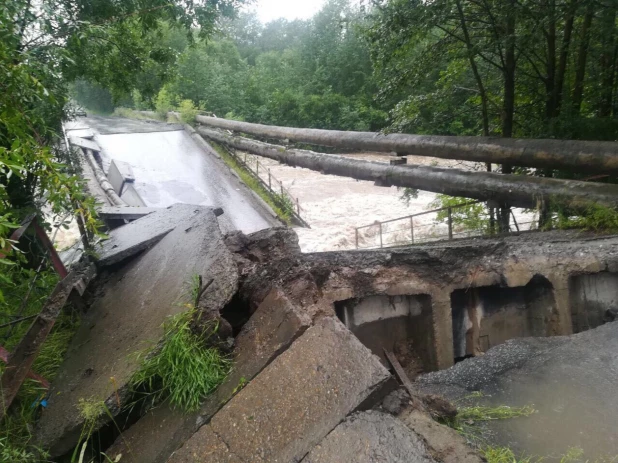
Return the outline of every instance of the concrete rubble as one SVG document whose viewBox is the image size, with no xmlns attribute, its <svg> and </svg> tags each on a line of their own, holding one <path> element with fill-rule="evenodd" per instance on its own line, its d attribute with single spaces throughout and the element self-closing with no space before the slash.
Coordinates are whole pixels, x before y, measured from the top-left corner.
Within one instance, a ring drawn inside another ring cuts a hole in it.
<svg viewBox="0 0 618 463">
<path fill-rule="evenodd" d="M 296 307 L 279 291 L 274 290 L 260 306 L 254 315 L 237 336 L 233 355 L 234 361 L 234 368 L 227 379 L 207 401 L 198 412 L 187 414 L 165 405 L 149 412 L 123 434 L 106 453 L 113 458 L 120 454 L 129 463 L 162 463 L 205 423 L 209 422 L 213 415 L 230 399 L 241 384 L 250 381 L 308 328 L 312 321 Z"/>
<path fill-rule="evenodd" d="M 129 380 L 141 363 L 137 354 L 157 345 L 163 333 L 162 326 L 167 317 L 185 310 L 184 303 L 190 302 L 189 285 L 194 275 L 202 275 L 205 279 L 214 278 L 215 282 L 202 300 L 204 310 L 218 312 L 229 302 L 237 290 L 238 276 L 231 254 L 222 243 L 222 237 L 215 216 L 210 208 L 183 205 L 172 207 L 157 219 L 158 214 L 150 215 L 129 225 L 131 232 L 120 231 L 114 234 L 117 238 L 125 236 L 130 242 L 117 241 L 119 246 L 112 251 L 126 259 L 137 235 L 150 242 L 155 237 L 165 235 L 160 241 L 118 270 L 107 274 L 104 269 L 99 277 L 99 289 L 72 342 L 63 364 L 49 394 L 48 406 L 37 426 L 36 437 L 40 446 L 49 450 L 53 456 L 59 456 L 71 450 L 77 443 L 84 421 L 79 411 L 79 400 L 104 401 L 113 415 L 120 414 Z M 120 258 L 114 257 L 110 262 L 117 262 Z"/>
<path fill-rule="evenodd" d="M 387 313 L 392 326 L 406 324 L 407 357 L 415 363 L 411 371 L 444 370 L 420 376 L 412 385 L 421 393 L 436 394 L 455 400 L 481 389 L 492 404 L 527 405 L 528 400 L 547 402 L 536 437 L 526 440 L 509 428 L 491 430 L 511 446 L 512 436 L 520 436 L 523 449 L 537 441 L 554 439 L 551 420 L 576 417 L 571 408 L 584 406 L 583 397 L 591 391 L 599 398 L 588 402 L 601 419 L 584 429 L 585 440 L 565 432 L 575 442 L 612 442 L 612 421 L 618 410 L 602 401 L 618 378 L 611 353 L 617 348 L 616 323 L 574 336 L 510 341 L 447 370 L 454 363 L 457 341 L 451 296 L 458 291 L 489 287 L 487 301 L 495 303 L 494 294 L 515 288 L 524 305 L 497 307 L 501 322 L 507 309 L 516 312 L 518 321 L 541 320 L 548 334 L 572 334 L 569 282 L 580 275 L 603 272 L 603 294 L 594 310 L 602 310 L 611 300 L 611 285 L 605 284 L 618 270 L 618 237 L 578 242 L 578 259 L 573 259 L 573 243 L 561 237 L 550 243 L 510 239 L 458 244 L 448 243 L 413 249 L 302 255 L 294 231 L 284 228 L 264 230 L 248 236 L 237 232 L 222 236 L 216 209 L 178 205 L 156 211 L 117 229 L 99 251 L 99 277 L 91 303 L 50 395 L 49 406 L 36 429 L 39 443 L 58 457 L 75 447 L 83 422 L 77 411 L 80 399 L 104 400 L 115 416 L 129 398 L 127 384 L 138 363 L 135 353 L 156 345 L 162 335 L 161 325 L 168 316 L 186 309 L 187 284 L 195 274 L 216 281 L 199 306 L 212 317 L 219 317 L 224 335 L 235 336 L 233 350 L 234 368 L 226 380 L 196 413 L 184 413 L 164 403 L 130 422 L 105 454 L 130 463 L 182 463 L 213 462 L 252 463 L 407 462 L 480 463 L 483 459 L 453 430 L 437 423 L 404 392 L 378 356 L 381 346 L 394 350 L 392 340 L 370 336 L 369 323 L 382 324 Z M 481 303 L 481 321 L 494 313 Z M 559 384 L 560 400 L 546 398 Z M 582 288 L 602 287 L 591 278 Z M 532 316 L 521 315 L 523 310 L 540 311 Z M 588 374 L 589 366 L 602 373 Z M 578 360 L 569 366 L 564 359 Z"/>
<path fill-rule="evenodd" d="M 231 453 L 244 462 L 282 462 L 299 461 L 342 420 L 355 410 L 371 408 L 393 386 L 391 375 L 371 353 L 336 319 L 325 317 L 304 333 L 287 351 L 282 354 L 214 416 L 210 424 L 202 428 L 170 459 L 170 463 L 188 461 L 192 458 L 205 460 L 209 451 L 210 438 L 212 431 L 225 443 Z"/>
<path fill-rule="evenodd" d="M 318 445 L 303 459 L 303 463 L 371 463 L 375 462 L 388 463 L 429 463 L 436 462 L 429 455 L 423 440 L 402 422 L 391 415 L 375 411 L 369 411 L 351 415 L 347 420 L 338 426 Z"/>
</svg>

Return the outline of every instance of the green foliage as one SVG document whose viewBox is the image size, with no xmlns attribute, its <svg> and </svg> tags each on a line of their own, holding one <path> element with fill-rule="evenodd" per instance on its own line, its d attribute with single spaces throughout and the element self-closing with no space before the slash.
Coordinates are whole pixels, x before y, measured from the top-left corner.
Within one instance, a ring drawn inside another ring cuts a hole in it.
<svg viewBox="0 0 618 463">
<path fill-rule="evenodd" d="M 39 313 L 49 294 L 58 281 L 57 275 L 51 270 L 44 270 L 37 275 L 35 271 L 15 265 L 9 269 L 6 280 L 0 280 L 0 287 L 5 299 L 0 303 L 1 323 L 7 323 L 14 319 L 32 316 Z M 30 462 L 26 457 L 32 453 L 28 449 L 31 442 L 31 431 L 40 409 L 38 405 L 40 401 L 46 394 L 46 390 L 35 380 L 27 379 L 21 388 L 7 417 L 0 424 L 0 455 L 14 453 L 16 460 L 0 460 L 1 461 L 18 461 Z M 80 323 L 80 315 L 68 309 L 61 313 L 35 361 L 32 370 L 49 381 L 54 379 L 63 359 L 70 342 Z M 21 323 L 0 329 L 3 339 L 3 346 L 12 352 L 22 338 L 33 320 L 29 319 Z M 0 365 L 0 374 L 4 369 L 4 365 Z M 23 461 L 16 457 L 23 454 Z M 25 294 L 29 295 L 24 304 Z"/>
<path fill-rule="evenodd" d="M 216 332 L 218 327 L 206 324 L 198 333 L 194 332 L 193 322 L 197 312 L 194 308 L 169 319 L 164 326 L 165 335 L 161 347 L 154 352 L 145 354 L 140 368 L 131 381 L 134 390 L 145 389 L 153 392 L 153 401 L 169 399 L 172 405 L 186 411 L 193 411 L 199 408 L 204 399 L 213 392 L 226 377 L 231 367 L 231 362 L 227 359 L 215 348 L 204 348 L 204 342 Z"/>
<path fill-rule="evenodd" d="M 178 109 L 180 114 L 180 118 L 184 123 L 189 124 L 195 122 L 195 117 L 199 114 L 199 109 L 195 107 L 191 100 L 184 100 L 179 103 Z"/>
<path fill-rule="evenodd" d="M 588 206 L 584 211 L 575 212 L 561 206 L 559 199 L 550 204 L 550 209 L 556 212 L 551 216 L 551 223 L 546 226 L 564 229 L 574 228 L 587 230 L 595 232 L 614 232 L 618 231 L 618 211 L 607 207 L 596 204 Z"/>
<path fill-rule="evenodd" d="M 6 437 L 0 437 L 0 462 L 7 463 L 41 463 L 47 460 L 45 454 L 41 455 L 37 455 L 33 451 L 27 450 L 21 447 L 15 447 L 13 443 Z"/>
<path fill-rule="evenodd" d="M 159 116 L 164 119 L 167 117 L 168 112 L 172 111 L 175 107 L 174 102 L 174 97 L 170 91 L 168 87 L 163 87 L 159 92 L 156 99 L 156 111 Z"/>
<path fill-rule="evenodd" d="M 412 199 L 414 199 L 418 198 L 419 190 L 411 188 L 404 188 L 402 194 L 400 198 L 407 206 L 409 206 Z"/>
<path fill-rule="evenodd" d="M 451 214 L 453 225 L 465 230 L 476 230 L 486 232 L 490 232 L 490 224 L 486 204 L 475 202 L 467 198 L 454 197 L 446 195 L 438 195 L 436 199 L 429 205 L 429 209 L 451 208 Z M 443 222 L 448 221 L 448 210 L 444 210 L 437 213 L 437 220 Z"/>
</svg>

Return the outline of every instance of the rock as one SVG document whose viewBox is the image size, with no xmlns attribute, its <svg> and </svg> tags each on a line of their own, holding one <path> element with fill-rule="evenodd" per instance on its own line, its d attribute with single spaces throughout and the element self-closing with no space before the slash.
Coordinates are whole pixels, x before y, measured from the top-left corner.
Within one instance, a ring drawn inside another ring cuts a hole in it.
<svg viewBox="0 0 618 463">
<path fill-rule="evenodd" d="M 484 461 L 478 454 L 478 453 L 468 446 L 464 438 L 454 430 L 437 422 L 425 413 L 416 410 L 408 409 L 398 417 L 406 425 L 415 433 L 421 437 L 427 445 L 427 449 L 429 453 L 434 459 L 443 463 L 481 463 Z"/>
<path fill-rule="evenodd" d="M 400 421 L 390 415 L 376 411 L 369 411 L 355 414 L 338 426 L 301 461 L 305 463 L 372 463 L 376 462 L 385 463 L 428 463 L 436 461 L 429 456 L 424 443 L 419 437 Z"/>
<path fill-rule="evenodd" d="M 200 305 L 204 310 L 219 311 L 229 302 L 237 289 L 238 281 L 237 271 L 230 253 L 223 243 L 217 220 L 211 209 L 193 206 L 173 207 L 163 222 L 168 222 L 172 216 L 177 220 L 174 229 L 153 247 L 115 272 L 103 285 L 100 297 L 93 302 L 71 344 L 64 361 L 49 393 L 48 406 L 38 423 L 35 436 L 39 446 L 49 450 L 54 457 L 69 451 L 78 441 L 84 423 L 78 408 L 80 399 L 105 403 L 113 416 L 117 416 L 127 396 L 129 381 L 140 365 L 140 360 L 136 354 L 156 345 L 163 336 L 162 324 L 168 316 L 187 310 L 185 304 L 190 302 L 189 285 L 194 275 L 199 274 L 207 281 L 213 277 L 215 281 L 203 298 Z M 125 227 L 135 230 L 138 222 L 155 218 L 156 213 Z M 102 415 L 101 424 L 110 418 Z"/>
<path fill-rule="evenodd" d="M 125 432 L 106 453 L 113 460 L 119 453 L 127 463 L 163 463 L 203 424 L 209 422 L 213 415 L 237 392 L 258 373 L 269 364 L 310 326 L 311 320 L 298 308 L 291 304 L 282 292 L 276 289 L 268 296 L 237 337 L 234 352 L 234 368 L 226 380 L 206 402 L 199 412 L 188 414 L 173 410 L 168 406 L 163 406 L 150 412 Z"/>
<path fill-rule="evenodd" d="M 285 352 L 278 357 L 211 419 L 209 427 L 200 429 L 168 462 L 173 463 L 186 461 L 187 455 L 197 455 L 197 461 L 207 461 L 207 435 L 212 430 L 226 443 L 230 451 L 244 462 L 286 463 L 300 460 L 340 422 L 350 413 L 358 409 L 368 408 L 381 399 L 392 387 L 391 376 L 376 357 L 366 348 L 336 318 L 325 318 L 309 329 Z"/>
<path fill-rule="evenodd" d="M 388 413 L 397 416 L 409 405 L 410 397 L 406 390 L 404 388 L 400 388 L 387 395 L 382 404 L 382 409 Z"/>
<path fill-rule="evenodd" d="M 446 399 L 438 395 L 432 394 L 427 394 L 420 397 L 428 412 L 436 419 L 447 419 L 456 417 L 458 413 L 457 407 Z"/>
</svg>

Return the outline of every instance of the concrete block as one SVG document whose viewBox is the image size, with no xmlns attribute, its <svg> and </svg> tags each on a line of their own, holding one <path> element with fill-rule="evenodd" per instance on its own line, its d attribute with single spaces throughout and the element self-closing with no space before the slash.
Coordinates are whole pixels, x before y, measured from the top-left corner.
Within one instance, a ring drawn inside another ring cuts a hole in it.
<svg viewBox="0 0 618 463">
<path fill-rule="evenodd" d="M 198 206 L 176 204 L 165 209 L 160 209 L 160 211 L 146 216 L 112 231 L 108 240 L 104 241 L 96 251 L 99 256 L 98 265 L 102 267 L 112 265 L 122 261 L 152 246 L 173 230 L 186 219 L 203 211 L 211 211 L 211 209 Z"/>
<path fill-rule="evenodd" d="M 107 175 L 109 181 L 118 195 L 122 195 L 124 184 L 135 183 L 135 177 L 131 165 L 126 162 L 117 160 L 112 160 Z"/>
<path fill-rule="evenodd" d="M 376 411 L 370 411 L 354 414 L 338 426 L 301 461 L 305 463 L 372 463 L 376 462 L 385 463 L 429 463 L 436 462 L 429 455 L 422 439 L 399 420 L 391 415 Z"/>
<path fill-rule="evenodd" d="M 249 381 L 271 362 L 308 328 L 312 320 L 299 309 L 292 305 L 282 292 L 276 289 L 268 296 L 237 337 L 234 355 L 234 368 L 227 379 L 207 401 L 199 412 L 188 414 L 163 406 L 147 414 L 121 436 L 110 450 L 105 453 L 113 459 L 121 453 L 128 463 L 164 463 L 202 424 L 207 423 L 218 410 L 231 399 L 242 378 Z M 191 461 L 188 456 L 195 450 L 191 448 L 182 450 L 177 461 Z"/>
<path fill-rule="evenodd" d="M 133 184 L 125 184 L 123 188 L 123 193 L 120 195 L 122 200 L 130 207 L 145 207 L 147 206 L 143 199 L 142 199 L 140 195 L 135 188 Z"/>
<path fill-rule="evenodd" d="M 72 342 L 62 365 L 49 393 L 48 406 L 37 426 L 36 439 L 41 448 L 49 449 L 53 457 L 63 455 L 76 444 L 83 426 L 83 420 L 79 412 L 79 399 L 105 401 L 113 417 L 119 413 L 118 398 L 121 403 L 128 399 L 129 381 L 140 365 L 140 359 L 136 354 L 156 345 L 163 335 L 162 323 L 170 316 L 186 310 L 185 304 L 191 301 L 188 286 L 194 275 L 202 275 L 205 281 L 214 278 L 214 283 L 202 298 L 201 305 L 206 312 L 217 312 L 227 305 L 238 288 L 238 272 L 230 252 L 223 243 L 218 223 L 211 209 L 197 206 L 173 207 L 167 219 L 174 222 L 175 228 L 154 246 L 104 280 L 98 298 L 94 300 Z M 144 231 L 140 221 L 150 222 L 160 214 L 155 213 L 122 228 Z M 109 419 L 102 416 L 102 424 Z"/>
<path fill-rule="evenodd" d="M 367 349 L 336 318 L 325 318 L 309 329 L 285 352 L 276 359 L 224 407 L 211 421 L 210 427 L 227 445 L 230 451 L 246 462 L 286 463 L 300 460 L 351 412 L 370 406 L 389 390 L 391 376 L 376 357 Z M 199 445 L 207 431 L 200 430 L 189 440 L 188 445 L 204 462 L 207 458 L 206 450 Z M 173 458 L 169 461 L 175 463 L 182 460 Z M 185 455 L 182 448 L 179 455 Z"/>
<path fill-rule="evenodd" d="M 81 138 L 76 136 L 69 136 L 69 141 L 71 145 L 76 146 L 81 148 L 99 152 L 102 150 L 97 143 L 91 140 L 85 138 Z"/>
<path fill-rule="evenodd" d="M 208 462 L 217 463 L 244 463 L 237 456 L 233 454 L 227 446 L 213 431 L 209 426 L 204 426 L 201 431 L 201 439 L 199 443 L 195 442 L 188 443 L 183 449 L 182 454 L 174 457 L 173 461 L 180 463 L 204 463 Z"/>
</svg>

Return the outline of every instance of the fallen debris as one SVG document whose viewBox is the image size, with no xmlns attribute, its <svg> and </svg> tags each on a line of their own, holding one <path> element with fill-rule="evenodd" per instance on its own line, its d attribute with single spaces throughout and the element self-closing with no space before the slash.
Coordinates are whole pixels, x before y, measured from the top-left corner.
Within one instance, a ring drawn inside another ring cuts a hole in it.
<svg viewBox="0 0 618 463">
<path fill-rule="evenodd" d="M 385 463 L 430 463 L 435 461 L 430 455 L 422 439 L 402 422 L 390 415 L 376 411 L 368 411 L 352 415 L 337 427 L 301 461 L 305 463 L 372 463 L 376 462 Z"/>
<path fill-rule="evenodd" d="M 59 456 L 67 452 L 77 444 L 84 421 L 78 410 L 79 399 L 105 403 L 111 416 L 118 416 L 130 395 L 128 384 L 140 365 L 139 354 L 157 345 L 163 334 L 162 324 L 169 316 L 188 310 L 184 304 L 192 302 L 188 284 L 196 274 L 215 281 L 209 291 L 203 295 L 199 306 L 206 312 L 217 314 L 231 299 L 237 289 L 238 275 L 231 255 L 223 243 L 216 217 L 210 208 L 178 205 L 162 212 L 149 215 L 113 232 L 111 242 L 120 243 L 100 266 L 126 259 L 145 246 L 139 242 L 139 237 L 152 245 L 153 237 L 165 235 L 158 243 L 109 275 L 102 275 L 97 297 L 89 308 L 80 328 L 74 338 L 61 368 L 49 394 L 48 407 L 37 426 L 36 437 L 40 446 L 49 450 L 53 456 Z M 109 421 L 110 416 L 103 416 L 97 426 Z"/>
<path fill-rule="evenodd" d="M 212 431 L 224 442 L 231 453 L 242 462 L 287 462 L 300 460 L 351 412 L 369 408 L 390 391 L 393 385 L 392 378 L 377 358 L 373 355 L 336 319 L 326 317 L 304 333 L 287 351 L 282 354 L 231 400 L 212 420 L 208 426 L 202 427 L 169 461 L 175 463 L 186 461 L 192 456 L 199 461 L 207 458 L 210 450 Z"/>
</svg>

